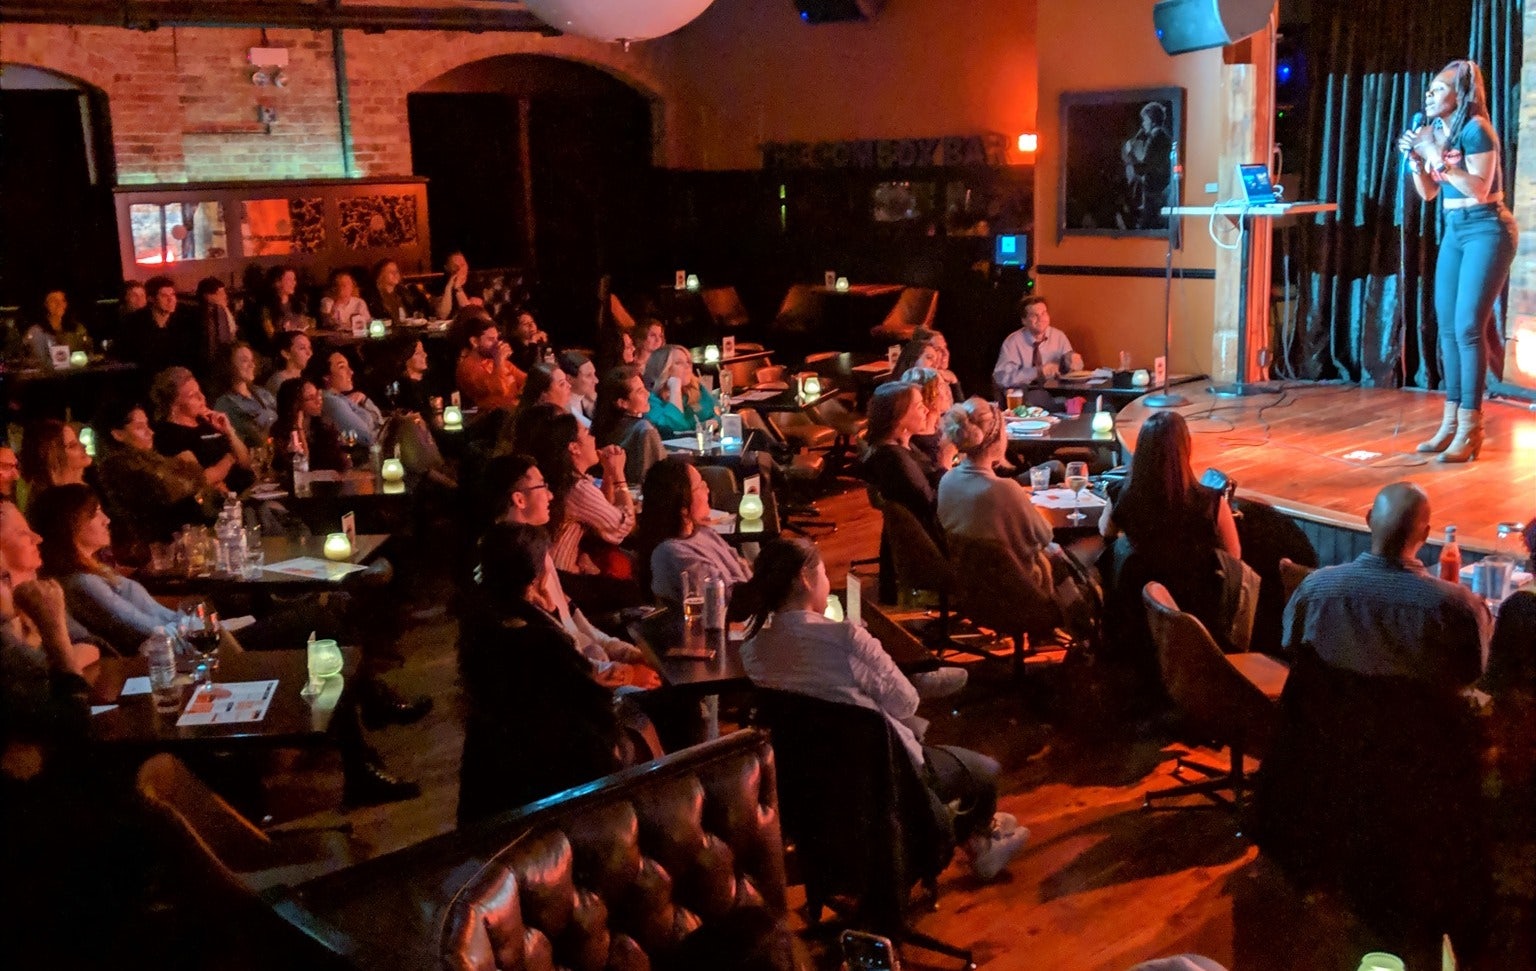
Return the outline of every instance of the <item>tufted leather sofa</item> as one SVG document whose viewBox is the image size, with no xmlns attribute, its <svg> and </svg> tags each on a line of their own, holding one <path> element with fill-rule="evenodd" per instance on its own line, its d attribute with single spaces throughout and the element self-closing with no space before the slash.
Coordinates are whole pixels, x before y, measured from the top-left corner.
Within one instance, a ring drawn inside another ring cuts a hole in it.
<svg viewBox="0 0 1536 971">
<path fill-rule="evenodd" d="M 745 904 L 784 913 L 785 877 L 773 754 L 766 733 L 748 729 L 539 801 L 466 830 L 448 834 L 307 883 L 273 900 L 278 912 L 355 968 L 443 968 L 470 971 L 624 971 L 666 967 L 668 953 L 692 930 Z"/>
</svg>

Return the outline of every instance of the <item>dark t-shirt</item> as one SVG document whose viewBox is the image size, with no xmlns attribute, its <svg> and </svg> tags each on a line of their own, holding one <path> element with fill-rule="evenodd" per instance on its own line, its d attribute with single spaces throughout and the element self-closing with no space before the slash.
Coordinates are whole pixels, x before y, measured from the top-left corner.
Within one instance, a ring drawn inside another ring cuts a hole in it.
<svg viewBox="0 0 1536 971">
<path fill-rule="evenodd" d="M 196 426 L 189 427 L 166 421 L 156 422 L 154 443 L 156 451 L 167 456 L 174 456 L 184 452 L 190 452 L 204 469 L 211 467 L 230 454 L 231 448 L 227 438 L 211 425 L 201 420 Z M 252 478 L 248 471 L 237 466 L 232 468 L 224 483 L 230 488 L 237 491 L 251 484 Z"/>
<path fill-rule="evenodd" d="M 1465 157 L 1490 152 L 1495 152 L 1495 161 L 1489 184 L 1489 197 L 1502 196 L 1502 164 L 1498 156 L 1499 140 L 1488 119 L 1474 116 L 1467 119 L 1458 137 L 1446 146 L 1447 163 L 1465 170 Z M 1465 194 L 1447 181 L 1441 183 L 1442 198 L 1455 199 L 1466 198 Z"/>
</svg>

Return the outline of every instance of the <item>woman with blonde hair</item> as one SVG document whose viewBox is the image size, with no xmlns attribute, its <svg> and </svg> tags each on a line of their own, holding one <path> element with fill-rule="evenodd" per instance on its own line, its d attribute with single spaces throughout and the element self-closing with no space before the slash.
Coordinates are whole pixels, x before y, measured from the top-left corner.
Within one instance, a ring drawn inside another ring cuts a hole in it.
<svg viewBox="0 0 1536 971">
<path fill-rule="evenodd" d="M 1006 459 L 1007 441 L 1003 416 L 995 404 L 975 396 L 949 409 L 942 421 L 943 433 L 963 456 L 957 465 L 945 473 L 938 487 L 937 508 L 938 519 L 951 544 L 951 554 L 962 551 L 965 541 L 991 546 L 1011 560 L 1015 573 L 1053 600 L 1066 618 L 1082 610 L 1082 596 L 1063 552 L 1054 542 L 1051 525 L 1039 514 L 1023 487 L 1013 479 L 998 476 L 994 468 Z"/>
<path fill-rule="evenodd" d="M 718 407 L 713 394 L 702 386 L 694 370 L 691 354 L 686 348 L 674 344 L 661 347 L 651 353 L 645 364 L 644 376 L 646 386 L 650 393 L 649 421 L 665 435 L 682 435 L 692 433 L 696 423 L 718 418 Z"/>
<path fill-rule="evenodd" d="M 943 416 L 955 403 L 950 381 L 943 370 L 927 367 L 912 367 L 902 375 L 901 381 L 917 385 L 928 416 L 921 429 L 910 436 L 910 447 L 925 457 L 939 471 L 946 470 L 952 465 L 957 453 L 953 445 L 942 433 L 939 426 Z"/>
</svg>

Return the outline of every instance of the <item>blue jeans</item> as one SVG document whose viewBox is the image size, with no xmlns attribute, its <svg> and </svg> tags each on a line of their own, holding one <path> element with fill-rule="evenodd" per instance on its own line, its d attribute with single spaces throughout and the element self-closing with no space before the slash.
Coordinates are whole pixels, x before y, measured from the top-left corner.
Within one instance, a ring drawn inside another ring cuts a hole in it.
<svg viewBox="0 0 1536 971">
<path fill-rule="evenodd" d="M 1434 296 L 1447 401 L 1469 410 L 1480 409 L 1485 389 L 1488 352 L 1485 335 L 1493 326 L 1493 304 L 1505 286 L 1516 249 L 1517 231 L 1513 216 L 1498 202 L 1445 211 L 1445 231 L 1437 258 Z"/>
</svg>

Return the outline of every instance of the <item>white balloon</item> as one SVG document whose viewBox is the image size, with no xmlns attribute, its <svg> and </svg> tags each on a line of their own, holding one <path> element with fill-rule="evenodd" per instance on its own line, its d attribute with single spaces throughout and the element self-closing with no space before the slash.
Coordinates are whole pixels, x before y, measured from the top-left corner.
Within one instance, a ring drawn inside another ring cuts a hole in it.
<svg viewBox="0 0 1536 971">
<path fill-rule="evenodd" d="M 540 19 L 564 33 L 605 41 L 636 41 L 654 38 L 673 32 L 695 19 L 709 7 L 713 0 L 524 0 L 524 5 Z"/>
</svg>

